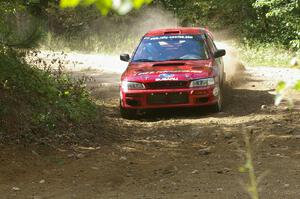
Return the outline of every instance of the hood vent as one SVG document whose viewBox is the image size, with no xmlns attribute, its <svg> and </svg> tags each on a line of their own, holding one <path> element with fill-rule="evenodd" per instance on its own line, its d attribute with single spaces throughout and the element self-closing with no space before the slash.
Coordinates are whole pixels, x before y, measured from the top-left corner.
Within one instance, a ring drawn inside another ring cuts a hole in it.
<svg viewBox="0 0 300 199">
<path fill-rule="evenodd" d="M 186 64 L 184 63 L 159 63 L 151 65 L 154 67 L 157 66 L 182 66 Z"/>
<path fill-rule="evenodd" d="M 180 31 L 178 30 L 171 31 L 173 30 L 164 32 L 164 35 L 175 34 L 180 34 Z"/>
</svg>

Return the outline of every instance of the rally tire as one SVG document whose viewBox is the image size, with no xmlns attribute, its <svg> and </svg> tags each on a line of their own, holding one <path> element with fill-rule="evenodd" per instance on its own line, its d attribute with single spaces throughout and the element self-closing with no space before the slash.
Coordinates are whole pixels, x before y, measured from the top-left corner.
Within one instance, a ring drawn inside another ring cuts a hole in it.
<svg viewBox="0 0 300 199">
<path fill-rule="evenodd" d="M 220 86 L 220 90 L 219 93 L 220 91 L 218 98 L 218 102 L 215 104 L 211 105 L 211 107 L 210 107 L 212 112 L 217 113 L 222 111 L 223 109 L 223 92 L 221 87 Z"/>
<path fill-rule="evenodd" d="M 120 105 L 120 113 L 122 118 L 127 119 L 136 119 L 137 117 L 137 111 L 136 109 L 132 109 L 124 108 Z"/>
</svg>

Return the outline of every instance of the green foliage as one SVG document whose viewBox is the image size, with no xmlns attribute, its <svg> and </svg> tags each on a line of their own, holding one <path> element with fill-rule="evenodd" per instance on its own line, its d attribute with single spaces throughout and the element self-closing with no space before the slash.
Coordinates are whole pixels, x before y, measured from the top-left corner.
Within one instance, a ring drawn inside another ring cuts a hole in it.
<svg viewBox="0 0 300 199">
<path fill-rule="evenodd" d="M 300 80 L 298 80 L 294 86 L 294 88 L 296 91 L 300 91 Z"/>
<path fill-rule="evenodd" d="M 19 132 L 22 133 L 27 133 L 39 129 L 43 133 L 49 131 L 59 130 L 63 126 L 65 127 L 70 125 L 74 126 L 78 123 L 84 124 L 83 123 L 91 121 L 95 117 L 96 109 L 94 104 L 90 98 L 82 80 L 76 81 L 72 80 L 69 76 L 63 73 L 52 73 L 49 71 L 44 71 L 26 64 L 26 63 L 20 54 L 10 50 L 3 50 L 0 54 L 0 92 L 6 94 L 5 96 L 1 98 L 1 105 L 5 106 L 9 111 L 0 112 L 0 117 L 7 131 L 11 128 L 8 121 L 11 117 L 15 118 L 15 126 L 23 126 L 22 120 L 26 121 L 28 127 L 27 132 Z M 26 115 L 26 117 L 22 119 L 22 115 Z"/>
<path fill-rule="evenodd" d="M 280 81 L 277 85 L 276 89 L 275 104 L 277 107 L 280 104 L 284 97 L 284 93 L 287 88 L 287 83 L 283 81 Z"/>
<path fill-rule="evenodd" d="M 253 8 L 256 10 L 257 16 L 256 20 L 253 22 L 259 22 L 254 25 L 254 33 L 258 34 L 264 32 L 262 39 L 268 42 L 278 42 L 295 49 L 300 49 L 300 6 L 298 0 L 258 0 L 253 3 Z"/>
<path fill-rule="evenodd" d="M 300 92 L 300 80 L 299 80 L 295 82 L 288 82 L 288 83 L 285 81 L 280 81 L 277 85 L 276 89 L 275 104 L 277 107 L 281 103 L 283 99 L 286 99 L 288 101 L 289 109 L 293 108 L 293 104 L 294 105 L 292 97 L 288 95 L 292 90 Z"/>
<path fill-rule="evenodd" d="M 277 86 L 276 88 L 276 92 L 278 92 L 278 93 L 283 91 L 286 87 L 286 82 L 282 81 L 280 81 Z"/>
<path fill-rule="evenodd" d="M 229 26 L 239 25 L 241 21 L 245 20 L 253 15 L 253 11 L 251 8 L 252 1 L 250 0 L 245 1 L 235 0 L 174 0 L 156 0 L 155 3 L 163 5 L 166 8 L 174 12 L 178 17 L 183 25 L 208 26 L 211 28 L 217 28 L 224 29 L 225 24 L 227 29 Z"/>
<path fill-rule="evenodd" d="M 29 2 L 25 5 L 24 1 L 16 0 L 10 1 L 0 1 L 0 44 L 10 47 L 27 48 L 34 47 L 37 43 L 41 37 L 42 29 L 42 22 L 40 19 L 33 15 L 33 5 Z"/>
<path fill-rule="evenodd" d="M 70 7 L 76 7 L 80 2 L 80 0 L 61 0 L 60 2 L 60 6 L 63 8 Z M 93 1 L 92 2 L 93 4 Z"/>
<path fill-rule="evenodd" d="M 155 0 L 154 3 L 161 5 L 175 13 L 180 20 L 182 25 L 187 26 L 208 26 L 214 29 L 232 29 L 235 35 L 246 41 L 254 42 L 283 44 L 287 48 L 296 50 L 300 49 L 300 11 L 299 0 L 245 0 L 243 1 L 237 0 L 160 0 Z"/>
<path fill-rule="evenodd" d="M 276 65 L 286 65 L 290 55 L 286 55 L 283 51 L 289 49 L 297 52 L 300 48 L 300 18 L 299 1 L 295 0 L 245 0 L 247 1 L 234 0 L 153 0 L 150 6 L 154 6 L 159 5 L 174 13 L 179 20 L 179 23 L 184 26 L 207 26 L 211 29 L 220 30 L 229 29 L 232 33 L 232 37 L 241 39 L 245 46 L 260 52 L 263 56 L 257 56 L 257 62 L 263 62 L 266 64 L 271 64 L 275 62 Z M 77 43 L 72 41 L 82 40 L 86 40 L 87 43 L 95 39 L 101 47 L 102 42 L 106 42 L 108 38 L 101 38 L 106 29 L 104 21 L 114 18 L 111 25 L 117 24 L 121 21 L 128 19 L 128 16 L 119 16 L 114 13 L 124 14 L 133 8 L 138 8 L 151 0 L 136 0 L 120 1 L 120 4 L 112 3 L 115 1 L 109 0 L 61 0 L 59 5 L 65 8 L 77 8 L 73 9 L 65 9 L 61 10 L 58 4 L 53 1 L 48 2 L 47 12 L 50 34 L 55 33 L 53 39 L 57 34 L 62 36 L 71 46 Z M 272 60 L 269 52 L 262 51 L 264 48 L 271 49 L 279 47 L 284 56 L 278 56 Z M 96 18 L 102 20 L 96 25 L 100 27 L 97 31 L 101 36 L 97 35 L 93 35 L 93 27 Z M 118 30 L 112 33 L 121 35 L 127 33 L 127 40 L 130 36 L 130 29 L 125 29 L 123 33 Z M 143 9 L 130 13 L 129 17 L 136 17 L 135 12 L 143 12 Z M 107 16 L 100 16 L 99 12 L 96 8 L 100 9 L 102 14 L 106 14 Z M 125 22 L 132 25 L 132 21 L 130 19 Z M 254 56 L 249 53 L 249 57 Z M 111 10 L 117 12 L 109 12 Z"/>
<path fill-rule="evenodd" d="M 60 5 L 62 8 L 66 8 L 70 7 L 73 8 L 79 5 L 88 6 L 93 5 L 93 4 L 100 10 L 103 15 L 107 15 L 110 10 L 113 10 L 120 14 L 125 14 L 129 12 L 132 8 L 138 9 L 144 4 L 148 4 L 153 0 L 133 0 L 119 1 L 119 2 L 111 0 L 60 0 Z"/>
</svg>

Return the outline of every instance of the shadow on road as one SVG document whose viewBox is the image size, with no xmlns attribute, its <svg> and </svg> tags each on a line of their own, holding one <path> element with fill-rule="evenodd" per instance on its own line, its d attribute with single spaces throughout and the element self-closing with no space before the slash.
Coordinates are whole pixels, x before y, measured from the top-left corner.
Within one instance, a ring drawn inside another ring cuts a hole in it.
<svg viewBox="0 0 300 199">
<path fill-rule="evenodd" d="M 237 75 L 234 79 L 231 79 L 224 87 L 224 108 L 222 113 L 213 113 L 210 107 L 178 108 L 156 109 L 145 111 L 140 116 L 140 120 L 153 121 L 176 118 L 189 119 L 195 119 L 203 117 L 214 117 L 219 118 L 231 116 L 245 116 L 260 111 L 262 105 L 272 105 L 275 97 L 269 93 L 272 90 L 264 88 L 263 80 L 253 77 L 246 73 Z M 120 74 L 114 73 L 103 73 L 100 71 L 83 71 L 79 72 L 72 72 L 72 77 L 79 78 L 83 76 L 88 76 L 92 78 L 87 84 L 92 93 L 95 98 L 105 101 L 111 105 L 109 109 L 111 109 L 109 112 L 115 117 L 120 117 L 118 107 L 119 90 L 118 85 L 120 78 Z M 257 87 L 252 85 L 258 85 Z"/>
<path fill-rule="evenodd" d="M 147 111 L 145 115 L 142 115 L 141 119 L 145 120 L 154 121 L 158 120 L 175 118 L 180 119 L 178 118 L 185 119 L 194 119 L 204 117 L 216 117 L 218 118 L 232 116 L 245 116 L 260 111 L 262 105 L 269 105 L 273 104 L 274 97 L 266 91 L 262 91 L 242 89 L 236 89 L 229 87 L 227 87 L 224 92 L 224 107 L 223 112 L 217 113 L 213 113 L 211 107 L 202 107 L 186 108 L 156 109 L 149 111 Z"/>
</svg>

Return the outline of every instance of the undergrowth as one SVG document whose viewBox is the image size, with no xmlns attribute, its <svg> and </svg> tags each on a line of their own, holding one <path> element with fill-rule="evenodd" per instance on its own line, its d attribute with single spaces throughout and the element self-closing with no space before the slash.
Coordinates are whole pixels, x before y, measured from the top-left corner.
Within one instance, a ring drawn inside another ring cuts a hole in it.
<svg viewBox="0 0 300 199">
<path fill-rule="evenodd" d="M 2 49 L 0 53 L 0 140 L 20 138 L 31 139 L 63 135 L 67 137 L 77 133 L 78 127 L 89 123 L 94 120 L 96 113 L 96 106 L 90 98 L 89 94 L 85 88 L 84 82 L 79 80 L 75 81 L 68 75 L 62 71 L 58 71 L 54 72 L 49 70 L 42 70 L 36 67 L 31 66 L 26 63 L 22 52 L 17 52 L 12 50 Z"/>
</svg>

